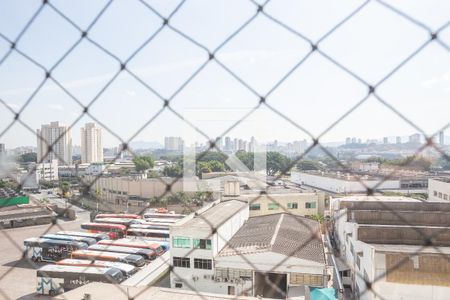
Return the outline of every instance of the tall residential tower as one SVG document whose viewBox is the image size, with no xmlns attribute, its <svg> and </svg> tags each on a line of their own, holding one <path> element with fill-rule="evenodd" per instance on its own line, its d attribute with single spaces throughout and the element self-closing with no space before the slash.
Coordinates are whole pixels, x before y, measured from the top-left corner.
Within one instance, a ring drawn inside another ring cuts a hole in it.
<svg viewBox="0 0 450 300">
<path fill-rule="evenodd" d="M 41 129 L 37 129 L 37 160 L 39 164 L 41 162 L 46 163 L 52 162 L 54 159 L 58 159 L 59 165 L 72 165 L 72 140 L 70 128 L 64 125 L 60 125 L 59 122 L 52 122 L 49 124 L 45 124 L 41 125 Z M 51 146 L 52 151 L 49 153 L 49 147 Z"/>
<path fill-rule="evenodd" d="M 103 153 L 102 134 L 102 130 L 93 123 L 86 123 L 85 127 L 81 128 L 81 159 L 82 163 L 103 163 Z"/>
</svg>

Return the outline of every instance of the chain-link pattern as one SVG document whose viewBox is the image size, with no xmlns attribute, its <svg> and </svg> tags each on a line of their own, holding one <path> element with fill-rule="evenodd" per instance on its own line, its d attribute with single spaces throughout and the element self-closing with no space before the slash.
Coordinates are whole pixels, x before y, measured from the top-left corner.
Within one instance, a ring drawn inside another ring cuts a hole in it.
<svg viewBox="0 0 450 300">
<path fill-rule="evenodd" d="M 9 43 L 10 48 L 0 60 L 0 69 L 12 53 L 16 53 L 40 69 L 43 73 L 42 79 L 20 109 L 16 110 L 9 106 L 6 99 L 0 99 L 0 103 L 11 113 L 11 120 L 6 128 L 0 130 L 0 139 L 17 123 L 21 125 L 34 135 L 36 134 L 23 118 L 22 114 L 47 82 L 54 84 L 79 106 L 81 113 L 68 127 L 69 131 L 86 115 L 99 124 L 122 143 L 121 149 L 110 166 L 126 151 L 135 156 L 129 145 L 138 134 L 159 118 L 162 113 L 166 111 L 171 113 L 202 136 L 209 144 L 208 151 L 213 150 L 224 154 L 216 144 L 216 138 L 210 137 L 200 128 L 192 123 L 171 105 L 172 101 L 213 61 L 243 87 L 258 99 L 258 104 L 251 109 L 242 117 L 220 135 L 222 138 L 257 111 L 263 107 L 282 118 L 299 130 L 310 137 L 312 144 L 285 169 L 276 176 L 276 180 L 285 175 L 300 161 L 314 149 L 319 149 L 336 162 L 339 167 L 351 174 L 367 189 L 367 195 L 373 195 L 384 182 L 397 174 L 395 170 L 386 176 L 374 187 L 367 186 L 360 176 L 346 166 L 325 147 L 321 143 L 324 136 L 337 125 L 355 111 L 370 98 L 376 99 L 379 103 L 422 134 L 426 141 L 414 154 L 413 159 L 427 148 L 431 148 L 441 154 L 443 159 L 450 161 L 450 157 L 432 141 L 440 130 L 450 127 L 450 122 L 434 134 L 429 135 L 400 111 L 390 104 L 389 99 L 385 99 L 377 92 L 380 87 L 409 62 L 431 44 L 436 44 L 450 52 L 449 45 L 440 37 L 440 33 L 449 27 L 450 20 L 435 31 L 422 22 L 386 2 L 379 0 L 365 1 L 316 40 L 309 37 L 288 25 L 282 20 L 268 13 L 265 9 L 270 0 L 264 2 L 250 1 L 254 6 L 254 13 L 241 24 L 215 48 L 211 49 L 173 25 L 171 21 L 189 0 L 180 1 L 170 14 L 166 17 L 145 0 L 139 1 L 141 7 L 159 18 L 161 25 L 136 48 L 128 58 L 122 59 L 89 35 L 97 23 L 110 8 L 115 0 L 109 0 L 102 8 L 86 28 L 82 28 L 68 16 L 60 10 L 56 4 L 48 0 L 44 0 L 18 34 L 15 39 L 10 39 L 0 31 L 0 38 Z M 403 58 L 377 82 L 371 83 L 323 50 L 320 45 L 343 25 L 364 10 L 371 1 L 429 34 L 428 39 Z M 268 99 L 286 80 L 308 60 L 314 52 L 352 77 L 367 89 L 367 94 L 323 131 L 318 135 L 313 135 L 310 131 L 275 108 Z M 218 52 L 258 18 L 264 18 L 284 30 L 310 45 L 308 53 L 295 64 L 264 94 L 259 92 L 218 58 Z M 154 87 L 129 68 L 129 64 L 147 45 L 155 43 L 155 39 L 164 29 L 169 30 L 204 52 L 207 57 L 169 97 L 165 97 Z M 159 110 L 152 116 L 134 133 L 129 137 L 122 137 L 95 116 L 91 111 L 92 106 L 116 80 L 121 73 L 126 73 L 161 101 Z M 88 42 L 117 63 L 117 69 L 95 96 L 86 105 L 68 90 L 52 73 L 68 58 L 83 40 Z M 29 31 L 36 19 L 47 10 L 51 10 L 62 18 L 79 33 L 79 37 L 52 66 L 48 68 L 31 56 L 22 51 L 18 45 L 25 33 Z M 432 246 L 446 259 L 450 259 L 431 243 L 433 236 L 427 236 L 420 229 L 415 228 L 425 241 L 426 247 Z M 42 162 L 47 155 L 53 152 L 53 148 L 64 135 L 63 133 L 53 144 L 48 144 L 44 138 L 36 136 L 47 145 L 47 152 L 38 163 Z M 167 186 L 165 193 L 157 198 L 161 199 L 172 192 L 172 187 L 182 176 L 178 176 L 170 183 L 158 179 Z M 15 246 L 18 252 L 22 252 L 22 247 L 13 240 L 8 232 L 2 230 L 2 236 Z M 375 293 L 371 286 L 386 275 L 382 274 L 374 280 L 366 283 L 367 288 L 360 293 Z M 264 196 L 274 203 L 278 202 L 266 191 L 261 191 L 260 195 L 249 201 L 249 205 Z M 101 176 L 100 175 L 88 183 L 82 178 L 77 178 L 90 189 Z M 17 265 L 13 265 L 4 273 L 0 275 L 0 281 L 10 274 Z M 8 299 L 6 288 L 2 287 L 0 293 L 4 299 Z M 366 280 L 360 271 L 348 266 L 359 277 Z M 63 230 L 61 224 L 57 223 L 48 227 L 44 234 L 55 226 Z M 204 219 L 211 227 L 212 234 L 216 233 L 217 228 Z M 402 222 L 409 223 L 399 214 L 392 211 Z M 288 212 L 288 208 L 278 203 L 282 211 Z M 117 284 L 117 289 L 126 294 L 125 289 Z M 34 268 L 38 267 L 32 260 L 27 261 Z M 404 167 L 411 163 L 412 159 L 405 161 Z M 407 261 L 403 260 L 395 268 L 400 267 Z M 206 151 L 195 159 L 200 160 Z M 35 169 L 29 172 L 29 177 L 34 173 Z M 375 295 L 383 300 L 382 295 Z M 193 289 L 187 282 L 183 283 Z M 18 184 L 23 184 L 26 178 Z M 171 267 L 171 272 L 177 272 Z M 253 264 L 246 260 L 249 265 Z M 282 264 L 284 260 L 276 265 Z M 199 218 L 203 218 L 200 213 Z"/>
</svg>

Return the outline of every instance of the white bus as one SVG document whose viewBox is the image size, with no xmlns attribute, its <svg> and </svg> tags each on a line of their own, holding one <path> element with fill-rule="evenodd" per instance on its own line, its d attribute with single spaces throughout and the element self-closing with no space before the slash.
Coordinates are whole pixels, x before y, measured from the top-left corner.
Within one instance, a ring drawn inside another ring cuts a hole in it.
<svg viewBox="0 0 450 300">
<path fill-rule="evenodd" d="M 83 237 L 94 238 L 97 242 L 101 240 L 109 239 L 109 236 L 105 233 L 97 233 L 85 232 L 79 231 L 81 232 L 75 231 L 60 231 L 55 234 L 57 235 L 63 235 L 74 236 Z"/>
<path fill-rule="evenodd" d="M 137 272 L 138 268 L 130 264 L 119 262 L 97 260 L 75 259 L 64 259 L 55 263 L 58 265 L 62 265 L 79 266 L 88 267 L 111 268 L 111 267 L 119 269 L 123 274 L 124 276 L 128 277 Z"/>
<path fill-rule="evenodd" d="M 87 244 L 82 242 L 75 241 L 59 240 L 40 238 L 29 238 L 24 240 L 24 244 L 27 257 L 32 259 L 34 261 L 43 261 L 52 262 L 60 260 L 66 258 L 70 257 L 72 252 L 78 250 L 83 249 L 87 249 Z"/>
<path fill-rule="evenodd" d="M 37 270 L 37 288 L 36 290 L 38 294 L 54 296 L 67 291 L 91 282 L 120 283 L 125 278 L 119 269 L 113 268 L 106 268 L 60 265 L 46 265 Z"/>
</svg>

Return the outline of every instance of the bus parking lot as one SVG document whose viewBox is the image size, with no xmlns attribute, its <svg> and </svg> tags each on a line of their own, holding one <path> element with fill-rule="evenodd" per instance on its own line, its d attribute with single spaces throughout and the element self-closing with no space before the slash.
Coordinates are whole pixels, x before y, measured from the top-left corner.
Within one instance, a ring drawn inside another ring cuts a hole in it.
<svg viewBox="0 0 450 300">
<path fill-rule="evenodd" d="M 60 274 L 62 270 L 73 272 L 74 280 L 83 273 L 88 274 L 92 268 L 91 278 L 95 281 L 101 281 L 101 272 L 116 272 L 120 269 L 123 274 L 119 274 L 118 283 L 129 277 L 123 284 L 130 286 L 144 285 L 161 281 L 167 274 L 169 253 L 165 253 L 169 248 L 167 224 L 171 224 L 175 219 L 166 224 L 166 219 L 161 217 L 155 222 L 148 222 L 144 219 L 139 220 L 139 226 L 131 219 L 121 219 L 117 217 L 112 220 L 97 218 L 94 222 L 90 222 L 90 212 L 77 208 L 78 217 L 76 221 L 58 220 L 56 225 L 50 224 L 6 229 L 1 232 L 0 239 L 0 278 L 2 282 L 0 289 L 0 299 L 49 299 L 49 296 L 37 295 L 36 288 L 38 281 L 47 282 L 46 276 L 67 276 Z M 70 256 L 57 254 L 56 247 L 60 244 L 85 246 L 79 250 L 73 249 Z M 89 260 L 99 260 L 101 266 L 112 271 L 99 270 L 97 265 L 87 269 L 85 267 L 86 255 L 92 256 Z M 39 289 L 38 293 L 51 294 L 56 294 L 51 284 L 51 290 L 47 291 L 47 283 Z M 136 271 L 131 271 L 128 276 L 122 265 L 129 266 L 134 265 Z M 92 236 L 77 236 L 77 232 L 82 235 L 84 229 L 93 232 L 104 232 L 102 233 L 86 233 Z M 24 243 L 28 247 L 27 256 L 32 259 L 24 259 Z M 132 260 L 137 257 L 141 259 L 142 264 Z M 119 262 L 115 266 L 109 265 L 113 261 Z M 82 271 L 77 275 L 77 267 Z M 127 221 L 125 225 L 119 224 L 123 221 Z M 40 272 L 35 271 L 45 266 Z M 70 259 L 60 260 L 66 256 Z M 88 225 L 94 228 L 83 228 Z M 39 261 L 48 261 L 45 264 Z"/>
<path fill-rule="evenodd" d="M 68 221 L 66 222 L 59 220 L 56 226 L 50 224 L 1 230 L 0 236 L 0 277 L 2 283 L 0 289 L 0 299 L 38 299 L 35 295 L 36 287 L 36 268 L 43 265 L 42 263 L 35 263 L 22 259 L 23 249 L 23 241 L 28 238 L 42 235 L 44 232 L 53 233 L 63 230 L 70 230 L 79 231 L 81 223 L 89 221 L 89 212 L 78 209 L 78 219 L 74 221 Z M 48 299 L 44 296 L 39 296 L 39 299 Z"/>
</svg>

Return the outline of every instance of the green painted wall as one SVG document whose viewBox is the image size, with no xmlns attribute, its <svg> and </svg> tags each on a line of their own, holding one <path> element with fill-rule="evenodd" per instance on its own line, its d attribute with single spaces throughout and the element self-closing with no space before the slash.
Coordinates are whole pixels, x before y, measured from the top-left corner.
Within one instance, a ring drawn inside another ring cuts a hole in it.
<svg viewBox="0 0 450 300">
<path fill-rule="evenodd" d="M 19 197 L 7 198 L 0 198 L 0 207 L 10 206 L 20 204 L 28 204 L 29 202 L 29 198 L 26 196 L 17 196 Z"/>
</svg>

